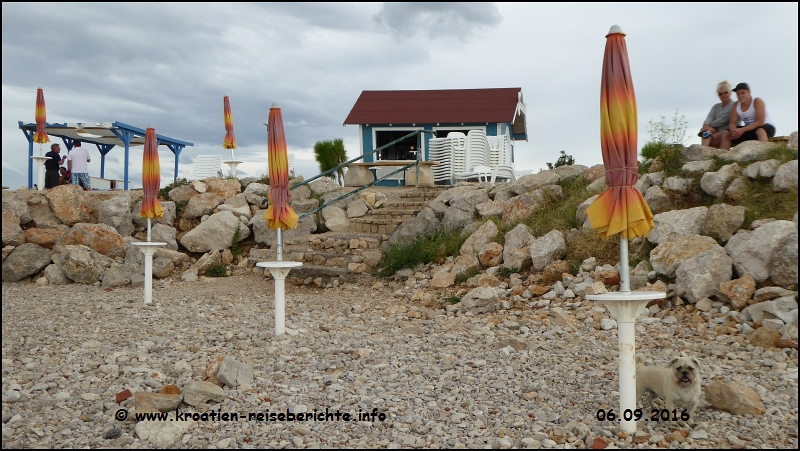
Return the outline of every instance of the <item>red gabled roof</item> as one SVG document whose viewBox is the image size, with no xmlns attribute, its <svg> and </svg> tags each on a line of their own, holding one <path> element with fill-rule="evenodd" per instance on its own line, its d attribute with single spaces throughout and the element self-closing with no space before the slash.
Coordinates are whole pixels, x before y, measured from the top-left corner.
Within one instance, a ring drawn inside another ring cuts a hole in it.
<svg viewBox="0 0 800 451">
<path fill-rule="evenodd" d="M 494 122 L 509 123 L 514 121 L 518 103 L 521 103 L 521 88 L 493 88 L 489 89 L 372 91 L 363 91 L 343 124 L 398 124 L 479 123 Z"/>
</svg>

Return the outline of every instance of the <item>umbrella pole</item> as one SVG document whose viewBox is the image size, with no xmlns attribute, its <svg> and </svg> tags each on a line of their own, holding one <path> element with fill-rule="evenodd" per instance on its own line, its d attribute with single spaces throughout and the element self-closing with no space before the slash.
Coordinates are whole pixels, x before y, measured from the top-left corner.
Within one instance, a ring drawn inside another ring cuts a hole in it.
<svg viewBox="0 0 800 451">
<path fill-rule="evenodd" d="M 620 239 L 620 254 L 621 258 L 620 279 L 620 285 L 619 292 L 630 292 L 630 275 L 629 264 L 628 239 L 621 236 Z"/>
<path fill-rule="evenodd" d="M 282 257 L 283 249 L 283 245 L 282 228 L 278 227 L 277 232 L 276 261 L 283 261 L 283 255 Z"/>
<path fill-rule="evenodd" d="M 147 241 L 150 242 L 151 242 L 151 223 L 150 218 L 147 218 Z"/>
</svg>

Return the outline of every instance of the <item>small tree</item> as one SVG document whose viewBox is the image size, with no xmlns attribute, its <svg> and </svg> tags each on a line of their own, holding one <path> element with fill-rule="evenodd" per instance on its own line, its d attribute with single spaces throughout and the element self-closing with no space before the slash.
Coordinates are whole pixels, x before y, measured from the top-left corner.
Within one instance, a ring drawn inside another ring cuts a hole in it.
<svg viewBox="0 0 800 451">
<path fill-rule="evenodd" d="M 555 164 L 551 163 L 546 163 L 549 169 L 551 170 L 557 167 L 568 165 L 574 165 L 574 159 L 571 155 L 567 155 L 564 150 L 562 150 L 558 159 Z"/>
<path fill-rule="evenodd" d="M 347 157 L 346 150 L 343 143 L 343 139 L 339 138 L 333 140 L 319 141 L 314 145 L 315 160 L 318 162 L 321 173 L 331 169 L 346 161 Z M 336 175 L 333 174 L 327 175 L 336 182 L 338 174 L 338 183 L 343 186 L 344 184 L 343 180 L 344 172 L 340 167 Z"/>
</svg>

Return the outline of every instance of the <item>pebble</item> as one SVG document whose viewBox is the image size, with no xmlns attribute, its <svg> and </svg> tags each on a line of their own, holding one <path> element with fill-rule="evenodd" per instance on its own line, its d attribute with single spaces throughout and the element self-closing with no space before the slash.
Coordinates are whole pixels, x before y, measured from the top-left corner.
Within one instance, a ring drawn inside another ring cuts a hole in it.
<svg viewBox="0 0 800 451">
<path fill-rule="evenodd" d="M 141 288 L 120 287 L 108 292 L 100 287 L 73 284 L 41 288 L 32 283 L 3 283 L 2 448 L 152 448 L 156 446 L 206 448 L 586 448 L 602 437 L 610 448 L 657 446 L 704 448 L 739 446 L 763 448 L 796 448 L 797 400 L 797 350 L 764 350 L 750 345 L 747 336 L 714 324 L 714 314 L 702 313 L 706 333 L 698 337 L 690 306 L 662 307 L 659 315 L 637 320 L 637 352 L 664 367 L 679 349 L 700 359 L 705 385 L 714 380 L 737 381 L 756 389 L 767 412 L 759 416 L 737 416 L 711 408 L 703 399 L 684 443 L 667 424 L 639 422 L 638 434 L 621 438 L 617 423 L 596 420 L 597 409 L 618 408 L 616 323 L 601 304 L 585 300 L 579 290 L 565 289 L 562 296 L 530 296 L 530 301 L 513 301 L 507 310 L 477 314 L 412 302 L 408 290 L 399 290 L 367 275 L 330 289 L 286 283 L 286 335 L 274 337 L 272 282 L 261 275 L 251 274 L 196 282 L 155 283 L 152 305 L 143 305 Z M 221 388 L 225 396 L 194 407 L 181 404 L 180 412 L 319 412 L 378 413 L 386 419 L 367 417 L 348 422 L 191 421 L 137 426 L 133 418 L 134 397 L 115 403 L 117 392 L 157 392 L 171 383 L 190 395 L 202 379 L 207 364 L 227 355 L 253 368 L 253 383 Z M 119 408 L 131 411 L 128 421 L 114 420 Z M 424 292 L 427 273 L 413 274 Z"/>
</svg>

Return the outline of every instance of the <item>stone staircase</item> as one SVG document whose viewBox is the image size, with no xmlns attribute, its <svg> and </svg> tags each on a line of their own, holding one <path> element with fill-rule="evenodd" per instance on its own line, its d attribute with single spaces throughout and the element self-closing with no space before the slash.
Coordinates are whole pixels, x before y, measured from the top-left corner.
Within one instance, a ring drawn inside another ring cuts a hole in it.
<svg viewBox="0 0 800 451">
<path fill-rule="evenodd" d="M 336 285 L 338 281 L 354 281 L 357 274 L 367 272 L 383 258 L 383 246 L 393 232 L 403 221 L 414 217 L 425 208 L 428 203 L 450 187 L 434 187 L 401 187 L 395 188 L 382 207 L 368 212 L 365 216 L 358 218 L 350 218 L 350 231 L 342 233 L 327 232 L 289 240 L 284 245 L 285 260 L 304 262 L 303 267 L 291 271 L 288 277 L 296 283 L 313 284 L 320 286 Z"/>
</svg>

